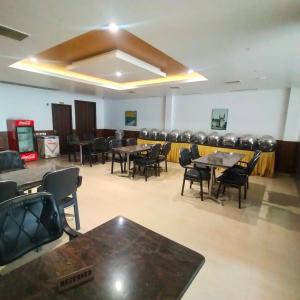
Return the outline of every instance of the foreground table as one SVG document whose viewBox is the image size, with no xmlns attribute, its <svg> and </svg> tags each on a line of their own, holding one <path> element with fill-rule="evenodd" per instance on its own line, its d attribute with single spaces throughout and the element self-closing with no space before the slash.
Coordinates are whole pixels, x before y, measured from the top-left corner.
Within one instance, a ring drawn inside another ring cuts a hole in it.
<svg viewBox="0 0 300 300">
<path fill-rule="evenodd" d="M 112 149 L 113 152 L 119 153 L 126 154 L 127 158 L 127 171 L 128 177 L 130 174 L 129 166 L 130 160 L 130 155 L 139 153 L 150 150 L 153 145 L 149 144 L 141 144 L 137 145 L 132 145 L 120 147 Z"/>
<path fill-rule="evenodd" d="M 213 185 L 213 179 L 214 170 L 217 168 L 225 168 L 225 169 L 233 167 L 237 162 L 241 160 L 244 156 L 243 154 L 233 153 L 234 152 L 229 153 L 223 152 L 217 152 L 199 158 L 192 161 L 195 162 L 193 163 L 204 165 L 210 167 L 211 171 L 210 172 L 210 181 L 208 197 L 214 200 L 216 200 L 212 193 Z M 221 202 L 219 203 L 223 205 L 223 201 L 219 201 Z"/>
<path fill-rule="evenodd" d="M 41 185 L 43 177 L 46 173 L 51 172 L 65 168 L 65 167 L 58 165 L 52 165 L 50 166 L 40 166 L 31 168 L 27 168 L 15 171 L 8 172 L 0 174 L 0 181 L 14 181 L 16 182 L 19 189 L 26 190 L 31 189 L 40 185 Z"/>
<path fill-rule="evenodd" d="M 91 299 L 102 299 L 106 300 L 115 299 L 143 300 L 166 299 L 180 299 L 202 266 L 205 260 L 203 256 L 150 230 L 123 217 L 117 217 L 68 243 L 0 278 L 0 300 L 25 299 L 78 299 L 82 300 Z M 94 265 L 94 279 L 81 285 L 59 294 L 56 287 L 56 278 L 90 265 Z"/>
</svg>

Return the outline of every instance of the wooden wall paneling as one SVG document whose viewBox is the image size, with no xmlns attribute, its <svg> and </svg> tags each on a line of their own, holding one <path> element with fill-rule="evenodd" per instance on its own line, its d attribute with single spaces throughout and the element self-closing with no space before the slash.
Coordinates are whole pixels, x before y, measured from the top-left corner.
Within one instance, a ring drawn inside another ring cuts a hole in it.
<svg viewBox="0 0 300 300">
<path fill-rule="evenodd" d="M 295 173 L 296 171 L 296 167 L 297 153 L 299 145 L 299 142 L 286 141 L 278 140 L 277 143 L 276 151 L 276 155 L 275 170 L 279 172 L 288 173 Z"/>
</svg>

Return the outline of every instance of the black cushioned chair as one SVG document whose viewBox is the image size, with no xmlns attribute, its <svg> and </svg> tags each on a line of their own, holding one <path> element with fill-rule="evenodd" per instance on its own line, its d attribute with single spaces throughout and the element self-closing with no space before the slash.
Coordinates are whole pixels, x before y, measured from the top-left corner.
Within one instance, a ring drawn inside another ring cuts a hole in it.
<svg viewBox="0 0 300 300">
<path fill-rule="evenodd" d="M 77 188 L 82 184 L 82 178 L 79 174 L 79 167 L 70 167 L 45 174 L 42 182 L 42 186 L 38 188 L 39 192 L 43 191 L 51 193 L 54 197 L 58 203 L 60 207 L 65 208 L 70 206 L 74 206 L 74 214 L 76 226 L 76 230 L 80 230 L 80 225 L 79 212 L 77 198 Z"/>
<path fill-rule="evenodd" d="M 75 238 L 78 234 L 68 226 L 63 210 L 59 208 L 56 201 L 52 195 L 48 193 L 37 193 L 22 195 L 0 203 L 0 265 L 3 266 L 13 261 L 31 251 L 38 248 L 43 245 L 51 242 L 61 237 L 64 231 L 68 234 L 70 239 Z"/>
<path fill-rule="evenodd" d="M 109 143 L 109 148 L 111 149 L 112 153 L 111 172 L 111 174 L 113 174 L 114 168 L 114 163 L 116 162 L 120 164 L 121 169 L 121 173 L 123 173 L 124 172 L 126 168 L 126 164 L 127 158 L 126 156 L 122 156 L 120 153 L 116 152 L 113 151 L 114 148 L 117 148 L 122 147 L 122 141 L 118 139 L 111 139 Z"/>
<path fill-rule="evenodd" d="M 133 145 L 137 145 L 137 139 L 135 138 L 127 138 L 126 141 L 126 146 Z"/>
<path fill-rule="evenodd" d="M 133 171 L 133 177 L 135 176 L 136 172 L 136 167 L 138 166 L 139 168 L 143 166 L 144 170 L 145 181 L 147 181 L 149 168 L 154 168 L 155 172 L 156 172 L 156 176 L 159 175 L 158 164 L 158 157 L 160 153 L 161 149 L 161 145 L 159 144 L 155 144 L 149 151 L 147 156 L 138 156 L 133 160 L 134 164 Z"/>
<path fill-rule="evenodd" d="M 260 155 L 256 155 L 249 163 L 245 171 L 242 172 L 241 169 L 235 168 L 231 168 L 226 171 L 220 176 L 216 180 L 220 182 L 219 183 L 217 194 L 218 199 L 219 195 L 222 185 L 223 187 L 223 194 L 224 194 L 227 186 L 237 188 L 239 192 L 239 208 L 241 208 L 241 192 L 242 186 L 244 189 L 244 199 L 246 199 L 247 195 L 247 189 L 249 185 L 249 177 L 252 173 L 260 157 Z"/>
<path fill-rule="evenodd" d="M 23 194 L 23 192 L 18 190 L 16 182 L 12 181 L 0 181 L 0 203 L 5 201 L 11 198 L 13 198 L 22 194 Z"/>
<path fill-rule="evenodd" d="M 185 170 L 183 178 L 183 182 L 182 186 L 181 195 L 183 195 L 185 185 L 185 181 L 188 180 L 190 181 L 190 187 L 192 186 L 193 182 L 199 182 L 200 184 L 200 195 L 202 202 L 203 200 L 203 180 L 207 181 L 209 186 L 210 176 L 209 170 L 205 169 L 198 168 L 193 165 L 192 162 L 191 152 L 187 149 L 180 149 L 180 153 L 179 162 L 180 164 Z"/>
<path fill-rule="evenodd" d="M 165 169 L 167 173 L 167 157 L 169 153 L 171 150 L 171 144 L 173 143 L 169 142 L 167 142 L 162 145 L 161 152 L 158 157 L 158 167 L 160 172 L 160 163 L 164 161 L 165 163 Z"/>
<path fill-rule="evenodd" d="M 103 137 L 97 137 L 99 138 L 95 138 L 90 146 L 90 148 L 88 152 L 88 158 L 91 168 L 93 160 L 96 161 L 99 155 L 103 156 L 102 157 L 102 164 L 104 164 L 106 160 L 106 156 L 109 150 L 109 144 L 105 138 Z"/>
<path fill-rule="evenodd" d="M 198 146 L 197 144 L 191 144 L 190 149 L 191 155 L 191 159 L 193 160 L 199 158 L 200 158 L 200 156 Z"/>
<path fill-rule="evenodd" d="M 0 173 L 8 172 L 18 170 L 23 169 L 25 168 L 24 163 L 24 162 L 21 158 L 18 152 L 9 150 L 4 151 L 0 152 Z"/>
<path fill-rule="evenodd" d="M 73 154 L 75 163 L 77 160 L 77 156 L 76 154 L 79 150 L 79 146 L 75 143 L 79 143 L 79 136 L 75 134 L 72 134 L 67 136 L 67 145 L 68 157 L 69 163 L 71 160 L 71 154 Z"/>
</svg>

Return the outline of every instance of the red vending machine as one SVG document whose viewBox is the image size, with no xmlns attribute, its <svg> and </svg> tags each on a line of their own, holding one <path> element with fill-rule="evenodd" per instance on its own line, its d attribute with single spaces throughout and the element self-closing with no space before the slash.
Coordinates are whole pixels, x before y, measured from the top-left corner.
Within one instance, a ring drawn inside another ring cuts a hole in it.
<svg viewBox="0 0 300 300">
<path fill-rule="evenodd" d="M 7 120 L 8 136 L 9 148 L 19 152 L 22 159 L 26 161 L 33 161 L 38 159 L 38 154 L 36 150 L 36 144 L 34 132 L 34 120 Z"/>
</svg>

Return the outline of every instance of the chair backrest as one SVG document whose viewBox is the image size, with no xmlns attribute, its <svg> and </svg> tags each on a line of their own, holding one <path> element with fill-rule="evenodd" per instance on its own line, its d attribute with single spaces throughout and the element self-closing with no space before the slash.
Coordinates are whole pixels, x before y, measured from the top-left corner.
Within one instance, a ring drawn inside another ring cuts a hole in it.
<svg viewBox="0 0 300 300">
<path fill-rule="evenodd" d="M 165 142 L 167 143 L 164 143 L 161 150 L 161 154 L 165 156 L 167 156 L 171 150 L 171 144 L 173 143 L 169 142 Z"/>
<path fill-rule="evenodd" d="M 75 134 L 71 134 L 73 135 L 68 135 L 67 138 L 67 143 L 70 144 L 79 142 L 79 136 Z"/>
<path fill-rule="evenodd" d="M 113 139 L 109 141 L 110 149 L 121 147 L 122 147 L 122 140 L 118 139 Z"/>
<path fill-rule="evenodd" d="M 109 143 L 112 139 L 116 139 L 115 138 L 114 136 L 110 136 L 106 138 L 106 141 Z"/>
<path fill-rule="evenodd" d="M 196 144 L 191 144 L 190 149 L 192 159 L 196 159 L 200 157 L 199 151 L 198 149 L 198 145 Z"/>
<path fill-rule="evenodd" d="M 261 155 L 261 151 L 257 152 L 256 152 L 253 157 L 249 163 L 247 168 L 246 171 L 247 175 L 251 175 L 259 160 Z"/>
<path fill-rule="evenodd" d="M 149 158 L 154 159 L 158 158 L 159 154 L 160 154 L 161 146 L 160 144 L 154 144 L 156 145 L 152 146 L 149 152 L 148 156 Z"/>
<path fill-rule="evenodd" d="M 6 172 L 15 170 L 24 169 L 24 164 L 21 158 L 19 153 L 16 151 L 7 150 L 5 151 L 0 152 L 0 173 L 2 172 Z"/>
<path fill-rule="evenodd" d="M 0 203 L 7 200 L 11 198 L 13 198 L 19 195 L 16 182 L 12 181 L 0 181 Z"/>
<path fill-rule="evenodd" d="M 82 139 L 85 140 L 90 141 L 88 140 L 93 140 L 95 137 L 94 133 L 83 133 L 82 135 Z"/>
<path fill-rule="evenodd" d="M 137 139 L 135 138 L 130 138 L 126 139 L 126 143 L 127 147 L 129 145 L 137 145 Z"/>
<path fill-rule="evenodd" d="M 43 191 L 51 193 L 54 197 L 58 201 L 63 199 L 76 192 L 79 185 L 79 167 L 71 167 L 63 169 L 47 173 L 43 178 L 42 185 Z"/>
<path fill-rule="evenodd" d="M 63 233 L 63 227 L 60 212 L 57 204 L 53 196 L 47 193 L 37 193 L 33 194 L 28 194 L 13 198 L 4 202 L 0 203 L 0 266 L 5 265 L 22 256 L 32 250 L 61 237 Z"/>
<path fill-rule="evenodd" d="M 190 149 L 183 148 L 181 149 L 180 150 L 179 162 L 182 167 L 184 167 L 192 162 L 191 153 L 189 150 Z"/>
<path fill-rule="evenodd" d="M 97 151 L 104 152 L 102 151 L 107 151 L 108 149 L 108 143 L 104 137 L 97 137 L 99 138 L 95 138 L 92 143 L 92 149 L 97 152 Z"/>
</svg>

